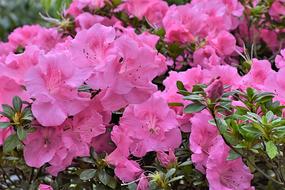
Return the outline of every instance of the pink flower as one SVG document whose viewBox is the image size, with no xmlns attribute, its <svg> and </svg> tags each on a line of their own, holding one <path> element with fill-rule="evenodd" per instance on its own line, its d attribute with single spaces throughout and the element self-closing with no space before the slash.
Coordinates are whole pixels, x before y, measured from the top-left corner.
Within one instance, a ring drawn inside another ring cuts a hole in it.
<svg viewBox="0 0 285 190">
<path fill-rule="evenodd" d="M 271 6 L 269 12 L 269 14 L 273 17 L 277 19 L 279 19 L 280 16 L 284 16 L 285 15 L 285 11 L 284 0 L 275 0 Z"/>
<path fill-rule="evenodd" d="M 131 139 L 128 135 L 129 131 L 128 132 L 128 128 L 118 127 L 120 126 L 115 126 L 112 131 L 112 138 L 113 142 L 117 145 L 117 147 L 111 154 L 107 156 L 106 161 L 110 164 L 115 166 L 115 173 L 121 180 L 125 182 L 129 182 L 136 179 L 141 173 L 142 171 L 138 164 L 134 161 L 128 159 L 128 158 L 130 154 L 130 150 L 129 152 L 130 145 L 133 141 Z"/>
<path fill-rule="evenodd" d="M 150 1 L 152 2 L 146 12 L 144 16 L 145 16 L 147 20 L 153 27 L 158 28 L 163 26 L 162 21 L 168 9 L 168 6 L 166 2 L 164 1 L 159 0 L 153 1 L 154 0 Z"/>
<path fill-rule="evenodd" d="M 279 47 L 279 42 L 277 32 L 273 30 L 263 29 L 260 32 L 260 36 L 265 43 L 266 43 L 269 48 L 273 50 L 277 50 Z"/>
<path fill-rule="evenodd" d="M 204 75 L 203 80 L 204 78 L 203 83 L 207 83 L 213 79 L 214 78 L 220 77 L 220 79 L 224 85 L 231 85 L 233 89 L 234 88 L 239 88 L 240 86 L 241 77 L 240 76 L 237 71 L 237 69 L 231 66 L 227 65 L 219 65 L 212 68 L 208 70 L 203 70 Z M 227 73 L 226 75 L 224 74 Z"/>
<path fill-rule="evenodd" d="M 282 49 L 280 53 L 282 55 L 277 55 L 275 59 L 275 63 L 278 69 L 279 68 L 285 67 L 285 49 Z"/>
<path fill-rule="evenodd" d="M 18 96 L 22 98 L 24 100 L 28 100 L 28 97 L 22 86 L 15 81 L 15 80 L 11 78 L 0 74 L 0 82 L 1 80 L 0 87 L 0 95 L 1 93 L 0 100 L 0 105 L 3 104 L 8 104 L 10 105 L 14 96 Z M 0 68 L 1 70 L 1 66 L 0 64 Z"/>
<path fill-rule="evenodd" d="M 50 186 L 45 184 L 40 184 L 39 186 L 39 190 L 52 190 L 54 189 Z"/>
<path fill-rule="evenodd" d="M 181 136 L 180 132 L 178 128 L 178 124 L 173 110 L 170 110 L 166 102 L 163 98 L 154 95 L 145 102 L 141 104 L 135 105 L 129 105 L 126 109 L 120 123 L 120 128 L 128 128 L 128 132 L 130 137 L 133 141 L 130 146 L 130 150 L 132 154 L 138 157 L 144 156 L 147 152 L 152 151 L 166 151 L 170 148 L 176 148 L 180 145 L 181 141 Z M 154 108 L 153 105 L 157 105 Z"/>
<path fill-rule="evenodd" d="M 17 83 L 22 84 L 23 84 L 24 80 L 24 78 L 28 70 L 38 64 L 38 60 L 40 55 L 44 52 L 38 48 L 39 47 L 31 45 L 27 46 L 26 46 L 25 50 L 22 54 L 17 54 L 11 53 L 6 57 L 5 62 L 3 69 L 4 73 L 8 76 L 14 79 Z"/>
<path fill-rule="evenodd" d="M 172 165 L 177 163 L 177 159 L 172 149 L 171 148 L 168 152 L 168 154 L 163 151 L 158 151 L 157 154 L 157 158 L 162 166 L 167 167 L 171 166 Z"/>
<path fill-rule="evenodd" d="M 139 164 L 132 160 L 127 160 L 127 159 L 117 165 L 115 169 L 115 174 L 124 182 L 129 182 L 135 179 L 142 173 L 142 169 L 140 168 Z"/>
<path fill-rule="evenodd" d="M 241 158 L 233 160 L 227 160 L 230 148 L 224 143 L 222 138 L 219 136 L 214 146 L 211 148 L 207 164 L 206 176 L 209 183 L 209 190 L 246 190 L 251 189 L 251 180 L 253 179 L 253 175 L 251 174 L 249 169 L 243 163 Z"/>
<path fill-rule="evenodd" d="M 204 173 L 205 173 L 206 165 L 211 147 L 214 145 L 216 136 L 218 135 L 218 132 L 216 127 L 209 124 L 208 121 L 211 120 L 211 117 L 207 111 L 203 111 L 194 115 L 191 119 L 192 127 L 191 126 L 190 140 L 189 138 L 190 144 L 190 148 L 193 153 L 191 158 L 194 163 L 196 168 L 200 171 Z"/>
<path fill-rule="evenodd" d="M 202 48 L 200 48 L 194 52 L 193 57 L 193 64 L 191 65 L 195 66 L 199 65 L 204 68 L 210 68 L 217 65 L 221 64 L 221 58 L 217 55 L 215 49 L 211 46 L 207 45 Z"/>
<path fill-rule="evenodd" d="M 265 60 L 261 60 L 253 59 L 252 62 L 251 68 L 249 72 L 243 78 L 244 85 L 249 86 L 253 86 L 256 88 L 260 89 L 264 89 L 264 83 L 267 78 L 271 75 L 275 73 L 271 68 L 271 64 L 269 61 Z"/>
<path fill-rule="evenodd" d="M 217 52 L 221 55 L 230 55 L 235 51 L 236 45 L 236 40 L 234 36 L 230 33 L 226 31 L 222 31 L 218 33 L 218 35 L 213 38 L 210 37 L 209 42 L 215 49 L 216 47 Z"/>
<path fill-rule="evenodd" d="M 24 157 L 27 164 L 28 165 L 32 167 L 36 167 L 38 168 L 45 164 L 46 163 L 52 160 L 60 146 L 62 142 L 61 139 L 60 134 L 58 130 L 51 127 L 49 128 L 44 128 L 40 127 L 36 131 L 28 135 L 27 138 L 24 143 L 25 143 L 24 152 Z"/>
<path fill-rule="evenodd" d="M 56 126 L 62 124 L 68 116 L 77 114 L 78 113 L 88 106 L 89 97 L 85 97 L 77 92 L 77 88 L 83 83 L 86 77 L 86 74 L 71 64 L 67 55 L 63 53 L 55 53 L 53 54 L 48 54 L 42 57 L 41 58 L 39 64 L 35 67 L 30 69 L 26 77 L 25 84 L 28 92 L 35 100 L 32 105 L 32 111 L 39 123 L 45 126 Z"/>
<path fill-rule="evenodd" d="M 51 50 L 56 44 L 56 43 L 60 41 L 60 37 L 55 28 L 49 28 L 51 29 L 44 28 L 38 25 L 27 25 L 20 28 L 15 29 L 8 37 L 9 43 L 13 45 L 15 50 L 18 46 L 22 46 L 24 47 L 28 45 L 35 45 L 42 49 L 46 51 Z"/>
</svg>

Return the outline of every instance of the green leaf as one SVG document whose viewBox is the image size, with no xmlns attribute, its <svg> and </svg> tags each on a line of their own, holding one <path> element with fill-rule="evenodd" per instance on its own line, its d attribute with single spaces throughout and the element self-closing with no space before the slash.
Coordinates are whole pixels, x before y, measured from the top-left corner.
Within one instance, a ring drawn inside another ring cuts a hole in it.
<svg viewBox="0 0 285 190">
<path fill-rule="evenodd" d="M 240 155 L 234 151 L 232 150 L 231 149 L 227 158 L 227 160 L 234 160 L 240 157 Z"/>
<path fill-rule="evenodd" d="M 170 183 L 183 179 L 185 177 L 183 175 L 175 177 L 170 180 L 169 179 L 169 183 Z"/>
<path fill-rule="evenodd" d="M 271 122 L 274 118 L 274 113 L 272 111 L 268 111 L 270 112 L 267 112 L 265 118 L 266 116 L 267 122 Z"/>
<path fill-rule="evenodd" d="M 183 97 L 183 99 L 188 100 L 193 100 L 191 101 L 196 100 L 201 100 L 204 98 L 202 96 L 193 94 L 191 95 L 190 95 Z"/>
<path fill-rule="evenodd" d="M 128 189 L 131 190 L 136 190 L 137 188 L 137 184 L 136 183 L 132 183 L 128 185 Z"/>
<path fill-rule="evenodd" d="M 10 106 L 6 104 L 3 104 L 2 107 L 3 112 L 7 115 L 9 119 L 12 119 L 13 118 L 15 114 L 15 110 Z"/>
<path fill-rule="evenodd" d="M 270 158 L 271 159 L 275 158 L 278 154 L 278 149 L 275 144 L 271 141 L 267 141 L 269 142 L 266 142 L 266 151 L 268 155 Z"/>
<path fill-rule="evenodd" d="M 79 176 L 81 180 L 86 181 L 93 178 L 93 176 L 94 178 L 96 174 L 96 170 L 94 169 L 86 169 L 88 170 L 83 170 L 85 171 L 81 172 L 80 176 Z"/>
<path fill-rule="evenodd" d="M 3 152 L 6 153 L 7 153 L 13 150 L 19 145 L 20 145 L 21 142 L 19 140 L 16 134 L 13 134 L 9 136 L 5 141 L 3 147 Z"/>
<path fill-rule="evenodd" d="M 99 180 L 105 185 L 107 185 L 109 183 L 111 176 L 107 174 L 108 173 L 104 170 L 101 170 L 98 174 Z"/>
<path fill-rule="evenodd" d="M 174 168 L 170 168 L 172 169 L 168 170 L 165 176 L 166 179 L 168 179 L 174 175 L 176 171 L 176 169 Z"/>
<path fill-rule="evenodd" d="M 10 122 L 0 122 L 0 128 L 3 128 L 1 129 L 9 127 L 11 125 Z"/>
<path fill-rule="evenodd" d="M 187 91 L 187 90 L 184 86 L 184 85 L 181 81 L 177 81 L 176 84 L 176 85 L 179 90 L 182 90 Z"/>
<path fill-rule="evenodd" d="M 199 112 L 205 109 L 206 107 L 206 106 L 200 103 L 194 103 L 190 104 L 187 106 L 186 107 L 184 110 L 185 113 L 190 113 L 188 114 L 192 113 Z"/>
<path fill-rule="evenodd" d="M 176 107 L 183 107 L 184 106 L 183 103 L 175 102 L 171 102 L 167 104 L 169 105 L 167 106 Z"/>
<path fill-rule="evenodd" d="M 19 139 L 20 141 L 21 139 L 21 141 L 25 139 L 27 135 L 27 133 L 24 129 L 23 127 L 18 127 L 17 130 L 17 135 Z"/>
<path fill-rule="evenodd" d="M 12 101 L 13 102 L 13 106 L 15 110 L 15 111 L 20 113 L 22 109 L 22 100 L 19 98 L 21 97 L 15 96 Z"/>
</svg>

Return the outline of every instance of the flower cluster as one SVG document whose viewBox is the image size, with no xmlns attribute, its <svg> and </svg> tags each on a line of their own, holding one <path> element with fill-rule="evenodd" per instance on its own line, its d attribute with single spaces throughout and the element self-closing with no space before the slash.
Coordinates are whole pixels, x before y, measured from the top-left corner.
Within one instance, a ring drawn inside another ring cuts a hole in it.
<svg viewBox="0 0 285 190">
<path fill-rule="evenodd" d="M 253 87 L 259 90 L 276 93 L 276 99 L 285 105 L 285 80 L 283 76 L 285 69 L 285 48 L 278 54 L 276 46 L 283 48 L 283 42 L 277 40 L 277 36 L 281 31 L 262 29 L 256 38 L 256 42 L 263 40 L 271 51 L 277 55 L 275 61 L 250 57 L 243 42 L 252 37 L 252 31 L 258 31 L 254 26 L 246 28 L 248 21 L 246 16 L 247 8 L 239 0 L 195 0 L 182 5 L 170 5 L 164 0 L 123 0 L 119 5 L 111 0 L 74 0 L 64 14 L 66 18 L 73 17 L 75 34 L 66 35 L 62 33 L 59 27 L 45 28 L 38 25 L 24 26 L 13 31 L 6 42 L 0 42 L 0 104 L 11 104 L 13 97 L 18 96 L 30 106 L 34 119 L 31 124 L 35 132 L 29 132 L 22 142 L 24 160 L 29 167 L 39 168 L 46 166 L 46 173 L 56 176 L 74 163 L 74 159 L 89 156 L 91 148 L 98 152 L 107 152 L 104 162 L 114 169 L 114 174 L 123 182 L 131 182 L 141 179 L 136 189 L 145 190 L 149 189 L 149 179 L 151 175 L 140 161 L 150 154 L 155 153 L 156 160 L 165 168 L 176 166 L 180 157 L 174 154 L 187 140 L 189 144 L 186 148 L 191 152 L 188 156 L 194 164 L 196 169 L 205 175 L 212 190 L 243 190 L 254 189 L 251 184 L 253 177 L 250 170 L 241 159 L 227 160 L 230 150 L 216 127 L 208 122 L 213 117 L 206 111 L 188 114 L 183 112 L 185 104 L 190 102 L 177 92 L 177 81 L 182 81 L 187 91 L 191 91 L 196 84 L 209 84 L 207 91 L 211 100 L 216 99 L 224 85 L 228 85 L 232 90 Z M 284 15 L 285 6 L 282 0 L 276 0 L 272 5 L 269 13 L 272 18 L 278 20 Z M 0 130 L 0 145 L 12 134 L 17 133 L 17 128 L 12 124 L 8 127 Z M 255 10 L 260 2 L 255 1 L 251 8 Z M 106 9 L 110 12 L 106 15 L 99 11 Z M 6 122 L 6 117 L 0 117 L 1 121 Z M 121 15 L 129 15 L 127 19 Z M 120 117 L 114 121 L 115 116 Z"/>
</svg>

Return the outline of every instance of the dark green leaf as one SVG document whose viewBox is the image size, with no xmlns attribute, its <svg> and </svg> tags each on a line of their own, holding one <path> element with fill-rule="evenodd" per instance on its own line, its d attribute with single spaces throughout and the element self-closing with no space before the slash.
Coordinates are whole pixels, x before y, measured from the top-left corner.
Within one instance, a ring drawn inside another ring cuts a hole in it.
<svg viewBox="0 0 285 190">
<path fill-rule="evenodd" d="M 171 102 L 167 104 L 169 105 L 167 106 L 176 107 L 183 107 L 184 106 L 183 103 L 175 102 Z"/>
<path fill-rule="evenodd" d="M 190 113 L 188 114 L 192 113 L 199 112 L 205 109 L 206 107 L 206 106 L 200 103 L 194 103 L 190 104 L 187 106 L 186 107 L 184 110 L 185 113 Z"/>
<path fill-rule="evenodd" d="M 98 174 L 99 180 L 105 185 L 107 185 L 109 183 L 111 176 L 107 174 L 108 173 L 104 170 L 100 170 L 100 172 Z"/>
<path fill-rule="evenodd" d="M 19 145 L 20 145 L 21 142 L 19 140 L 16 134 L 13 134 L 11 135 L 5 140 L 3 148 L 3 152 L 6 153 L 7 153 L 13 150 Z"/>
<path fill-rule="evenodd" d="M 13 118 L 15 114 L 15 110 L 10 106 L 6 104 L 3 104 L 2 106 L 3 112 L 7 115 L 9 119 L 12 119 Z"/>
<path fill-rule="evenodd" d="M 19 98 L 21 97 L 15 96 L 12 101 L 13 102 L 13 106 L 16 112 L 20 113 L 22 109 L 22 100 Z"/>
<path fill-rule="evenodd" d="M 19 139 L 20 141 L 21 139 L 21 141 L 25 139 L 27 135 L 27 133 L 24 129 L 23 127 L 18 127 L 17 130 L 17 135 Z"/>
<path fill-rule="evenodd" d="M 86 181 L 93 178 L 93 176 L 94 178 L 96 174 L 96 170 L 94 169 L 86 169 L 88 170 L 83 170 L 85 171 L 81 172 L 80 176 L 79 176 L 81 180 Z"/>
<path fill-rule="evenodd" d="M 187 90 L 184 86 L 184 85 L 181 81 L 177 81 L 176 84 L 176 85 L 179 90 L 182 90 L 187 91 Z"/>
</svg>

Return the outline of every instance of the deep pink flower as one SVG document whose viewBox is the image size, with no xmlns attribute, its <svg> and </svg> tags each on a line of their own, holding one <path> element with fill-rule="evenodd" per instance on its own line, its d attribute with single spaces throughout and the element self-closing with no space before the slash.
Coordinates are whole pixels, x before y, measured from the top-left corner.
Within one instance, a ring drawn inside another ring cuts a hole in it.
<svg viewBox="0 0 285 190">
<path fill-rule="evenodd" d="M 44 184 L 40 184 L 39 186 L 39 190 L 53 190 L 53 188 L 49 185 Z"/>
</svg>

